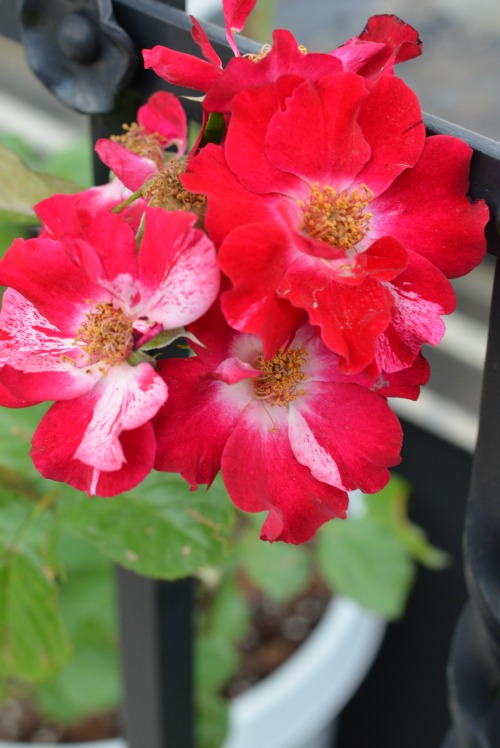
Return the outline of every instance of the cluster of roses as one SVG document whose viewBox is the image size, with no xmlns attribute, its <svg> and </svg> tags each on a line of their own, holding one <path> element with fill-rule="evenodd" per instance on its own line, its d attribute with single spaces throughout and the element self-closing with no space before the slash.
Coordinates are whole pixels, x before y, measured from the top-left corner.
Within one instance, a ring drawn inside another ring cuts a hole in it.
<svg viewBox="0 0 500 748">
<path fill-rule="evenodd" d="M 448 278 L 465 274 L 482 260 L 487 207 L 466 198 L 471 151 L 461 140 L 447 136 L 427 137 L 416 95 L 393 72 L 394 64 L 420 55 L 420 42 L 413 28 L 392 16 L 372 17 L 363 33 L 329 54 L 307 53 L 287 30 L 275 31 L 273 44 L 254 56 L 240 56 L 232 32 L 241 29 L 256 0 L 224 0 L 227 36 L 235 56 L 224 68 L 202 27 L 193 19 L 193 35 L 205 60 L 159 46 L 144 52 L 145 64 L 167 81 L 203 92 L 203 127 L 197 143 L 187 154 L 187 124 L 179 99 L 164 91 L 154 94 L 122 135 L 97 142 L 96 151 L 114 175 L 109 184 L 72 195 L 57 195 L 35 206 L 42 228 L 37 238 L 15 241 L 0 264 L 0 282 L 7 286 L 0 318 L 0 403 L 13 407 L 54 400 L 33 437 L 32 458 L 42 475 L 104 497 L 134 488 L 153 468 L 181 473 L 192 487 L 211 483 L 219 470 L 234 504 L 250 512 L 268 511 L 261 537 L 297 543 L 307 540 L 326 519 L 346 516 L 349 490 L 377 491 L 388 481 L 388 467 L 398 464 L 402 431 L 386 397 L 415 398 L 429 376 L 421 345 L 438 343 L 445 329 L 441 317 L 454 309 L 454 294 Z M 191 356 L 171 358 L 185 349 L 189 340 Z"/>
</svg>

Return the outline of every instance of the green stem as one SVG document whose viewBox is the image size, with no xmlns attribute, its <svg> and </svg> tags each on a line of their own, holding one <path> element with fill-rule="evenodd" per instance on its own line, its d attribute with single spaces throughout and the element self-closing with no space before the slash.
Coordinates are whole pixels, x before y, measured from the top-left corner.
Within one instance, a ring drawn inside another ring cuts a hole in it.
<svg viewBox="0 0 500 748">
<path fill-rule="evenodd" d="M 111 211 L 113 213 L 118 213 L 122 211 L 126 207 L 134 202 L 142 196 L 143 192 L 143 185 L 140 189 L 133 193 L 121 203 L 114 207 Z"/>
<path fill-rule="evenodd" d="M 41 514 L 53 504 L 57 496 L 57 489 L 53 489 L 43 496 L 33 507 L 18 529 L 13 540 L 14 546 L 18 546 L 25 535 Z"/>
</svg>

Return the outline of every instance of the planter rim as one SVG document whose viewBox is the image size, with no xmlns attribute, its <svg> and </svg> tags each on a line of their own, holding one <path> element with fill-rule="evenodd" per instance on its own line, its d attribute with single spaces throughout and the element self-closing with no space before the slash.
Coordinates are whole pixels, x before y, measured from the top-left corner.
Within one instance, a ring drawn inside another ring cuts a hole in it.
<svg viewBox="0 0 500 748">
<path fill-rule="evenodd" d="M 363 609 L 351 600 L 336 596 L 330 603 L 314 631 L 288 660 L 264 680 L 231 701 L 228 734 L 222 748 L 247 748 L 261 745 L 267 748 L 300 748 L 337 716 L 361 682 L 376 655 L 386 627 L 385 621 L 378 616 Z M 68 744 L 43 744 L 0 741 L 0 748 L 90 748 L 128 748 L 123 737 L 105 740 Z"/>
</svg>

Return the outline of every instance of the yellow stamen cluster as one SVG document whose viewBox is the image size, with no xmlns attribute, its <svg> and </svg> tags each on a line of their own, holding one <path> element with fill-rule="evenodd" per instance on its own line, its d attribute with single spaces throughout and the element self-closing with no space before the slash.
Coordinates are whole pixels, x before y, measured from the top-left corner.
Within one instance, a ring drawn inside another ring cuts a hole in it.
<svg viewBox="0 0 500 748">
<path fill-rule="evenodd" d="M 296 400 L 299 396 L 304 394 L 304 390 L 299 388 L 300 382 L 306 381 L 306 374 L 302 371 L 302 367 L 306 360 L 307 353 L 306 349 L 281 349 L 267 362 L 261 354 L 254 363 L 254 367 L 262 371 L 262 375 L 253 380 L 256 398 L 267 401 L 271 405 L 285 406 L 290 402 Z"/>
<path fill-rule="evenodd" d="M 133 331 L 132 320 L 126 317 L 122 310 L 114 307 L 111 303 L 97 302 L 93 307 L 91 311 L 86 314 L 86 320 L 77 331 L 74 342 L 82 351 L 81 358 L 86 357 L 90 364 L 99 363 L 99 368 L 104 373 L 110 366 L 122 364 L 133 350 Z"/>
<path fill-rule="evenodd" d="M 259 62 L 270 54 L 272 48 L 270 44 L 265 44 L 260 50 L 257 54 L 249 53 L 244 56 L 249 60 L 255 63 Z"/>
<path fill-rule="evenodd" d="M 343 250 L 349 250 L 361 241 L 367 233 L 372 214 L 366 211 L 366 207 L 373 197 L 373 193 L 364 185 L 359 189 L 355 189 L 349 193 L 346 189 L 339 192 L 329 186 L 320 187 L 317 182 L 313 187 L 310 197 L 306 201 L 299 203 L 303 210 L 303 222 L 302 229 L 312 238 Z"/>
<path fill-rule="evenodd" d="M 122 126 L 125 132 L 120 135 L 112 135 L 110 139 L 122 145 L 131 152 L 142 157 L 152 160 L 159 168 L 163 165 L 164 157 L 165 140 L 159 133 L 149 133 L 139 124 L 135 122 L 129 125 L 125 124 Z"/>
<path fill-rule="evenodd" d="M 148 181 L 142 192 L 144 199 L 148 201 L 150 205 L 170 210 L 184 210 L 194 212 L 200 216 L 204 215 L 206 200 L 204 195 L 187 192 L 179 178 L 186 171 L 186 160 L 173 158 L 155 175 Z"/>
<path fill-rule="evenodd" d="M 255 63 L 259 62 L 263 59 L 268 56 L 272 49 L 271 45 L 267 44 L 262 47 L 260 51 L 256 54 L 249 53 L 245 55 L 248 59 Z M 308 53 L 308 51 L 306 47 L 302 45 L 298 45 L 298 50 L 304 55 Z"/>
</svg>

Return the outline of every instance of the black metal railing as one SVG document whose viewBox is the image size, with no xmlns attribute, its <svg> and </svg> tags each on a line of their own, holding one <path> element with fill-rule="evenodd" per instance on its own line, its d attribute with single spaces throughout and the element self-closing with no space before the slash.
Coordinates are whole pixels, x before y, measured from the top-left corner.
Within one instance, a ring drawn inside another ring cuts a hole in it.
<svg viewBox="0 0 500 748">
<path fill-rule="evenodd" d="M 0 0 L 0 33 L 25 43 L 27 54 L 42 80 L 66 103 L 90 116 L 93 139 L 119 131 L 122 122 L 133 120 L 138 103 L 160 84 L 157 77 L 137 64 L 141 49 L 160 44 L 196 54 L 197 48 L 191 39 L 191 22 L 184 12 L 184 0 L 165 2 L 156 0 L 61 0 Z M 500 275 L 497 271 L 491 310 L 490 332 L 485 370 L 479 434 L 475 455 L 465 529 L 465 567 L 470 600 L 458 624 L 449 667 L 450 700 L 453 723 L 442 748 L 493 748 L 500 745 L 500 459 L 498 452 L 500 444 Z M 125 729 L 130 748 L 193 748 L 191 614 L 191 584 L 187 581 L 172 583 L 149 580 L 118 570 L 125 697 Z M 500 213 L 500 144 L 429 115 L 425 116 L 429 132 L 457 135 L 474 148 L 470 189 L 472 199 L 485 198 L 492 214 L 487 230 L 488 253 L 500 258 L 500 240 L 495 219 Z M 77 14 L 80 8 L 95 15 L 96 22 L 90 29 L 68 22 L 65 40 L 55 38 L 61 26 L 53 23 L 54 16 Z M 223 60 L 231 56 L 222 28 L 204 23 L 209 37 Z M 63 78 L 85 78 L 85 96 L 75 97 L 74 87 Z M 40 54 L 37 44 L 49 50 L 58 45 L 65 50 L 66 57 Z M 97 51 L 91 34 L 99 35 L 99 50 L 107 49 L 108 68 Z M 108 172 L 96 163 L 96 179 L 103 182 Z M 255 51 L 255 44 L 244 39 L 242 51 Z M 59 60 L 62 70 L 53 70 Z"/>
</svg>

